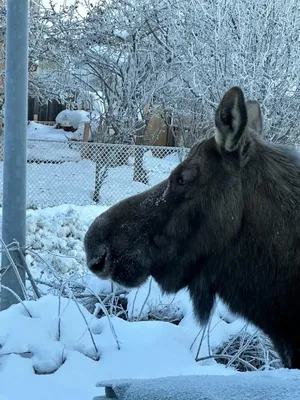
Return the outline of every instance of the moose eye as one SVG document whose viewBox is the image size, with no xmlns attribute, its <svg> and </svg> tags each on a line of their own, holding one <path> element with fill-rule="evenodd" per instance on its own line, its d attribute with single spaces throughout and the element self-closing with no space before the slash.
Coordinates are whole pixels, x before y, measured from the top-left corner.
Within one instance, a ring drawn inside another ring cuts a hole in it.
<svg viewBox="0 0 300 400">
<path fill-rule="evenodd" d="M 178 176 L 180 177 L 177 177 L 177 184 L 180 186 L 184 186 L 186 183 L 182 176 Z"/>
</svg>

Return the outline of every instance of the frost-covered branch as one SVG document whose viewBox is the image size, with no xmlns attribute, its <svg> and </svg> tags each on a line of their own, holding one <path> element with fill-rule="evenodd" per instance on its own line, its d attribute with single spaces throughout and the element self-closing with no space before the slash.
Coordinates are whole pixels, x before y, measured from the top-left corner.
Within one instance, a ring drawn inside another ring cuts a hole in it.
<svg viewBox="0 0 300 400">
<path fill-rule="evenodd" d="M 256 99 L 261 103 L 264 119 L 264 135 L 274 141 L 297 142 L 297 122 L 300 112 L 299 60 L 298 51 L 300 24 L 300 10 L 297 0 L 266 2 L 259 0 L 193 0 L 189 1 L 169 0 L 120 0 L 87 2 L 79 0 L 66 9 L 51 8 L 31 17 L 30 59 L 39 63 L 38 73 L 31 78 L 30 91 L 42 99 L 56 98 L 63 102 L 76 103 L 88 92 L 97 93 L 103 105 L 96 140 L 128 143 L 141 126 L 147 126 L 146 105 L 151 116 L 157 112 L 167 112 L 178 127 L 176 143 L 188 146 L 198 139 L 211 134 L 214 110 L 225 90 L 234 85 L 241 85 L 248 96 Z M 84 7 L 86 12 L 81 14 Z"/>
</svg>

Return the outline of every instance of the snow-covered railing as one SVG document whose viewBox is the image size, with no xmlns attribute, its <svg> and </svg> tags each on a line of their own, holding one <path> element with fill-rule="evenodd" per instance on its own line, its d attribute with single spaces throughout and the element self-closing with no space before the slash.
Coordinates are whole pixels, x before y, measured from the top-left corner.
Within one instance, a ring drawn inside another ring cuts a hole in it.
<svg viewBox="0 0 300 400">
<path fill-rule="evenodd" d="M 230 400 L 241 399 L 264 400 L 267 398 L 274 400 L 295 400 L 299 395 L 300 374 L 298 372 L 286 373 L 283 369 L 280 373 L 274 374 L 267 371 L 261 372 L 254 372 L 250 374 L 213 375 L 173 376 L 151 379 L 124 379 L 108 381 L 104 384 L 96 384 L 100 387 L 105 386 L 106 396 L 94 397 L 94 400 L 110 399 L 129 400 L 138 400 L 142 399 L 157 400 L 165 399 L 182 400 L 203 400 L 207 399 L 214 400 Z"/>
<path fill-rule="evenodd" d="M 124 198 L 143 191 L 167 178 L 172 170 L 185 158 L 189 150 L 185 148 L 107 144 L 87 142 L 42 140 L 28 139 L 27 197 L 27 207 L 32 208 L 52 206 L 63 204 L 85 205 L 92 204 L 111 205 Z M 0 140 L 0 180 L 2 179 L 3 157 L 3 142 Z M 0 181 L 0 189 L 3 185 Z"/>
</svg>

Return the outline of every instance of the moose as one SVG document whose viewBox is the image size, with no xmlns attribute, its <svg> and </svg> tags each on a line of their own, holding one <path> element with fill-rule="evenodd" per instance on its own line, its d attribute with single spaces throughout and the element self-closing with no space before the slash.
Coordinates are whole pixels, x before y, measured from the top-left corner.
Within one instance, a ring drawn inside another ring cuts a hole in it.
<svg viewBox="0 0 300 400">
<path fill-rule="evenodd" d="M 184 288 L 189 291 L 195 314 L 201 323 L 207 323 L 217 296 L 236 314 L 244 318 L 268 335 L 279 355 L 285 368 L 300 369 L 300 158 L 295 150 L 287 146 L 267 142 L 262 138 L 263 120 L 260 105 L 256 100 L 245 100 L 244 91 L 239 87 L 233 87 L 224 94 L 215 112 L 215 134 L 192 147 L 186 159 L 171 172 L 168 178 L 150 189 L 121 201 L 96 217 L 85 234 L 84 245 L 88 269 L 101 279 L 109 279 L 128 288 L 140 287 L 151 275 L 165 293 L 175 293 Z"/>
</svg>

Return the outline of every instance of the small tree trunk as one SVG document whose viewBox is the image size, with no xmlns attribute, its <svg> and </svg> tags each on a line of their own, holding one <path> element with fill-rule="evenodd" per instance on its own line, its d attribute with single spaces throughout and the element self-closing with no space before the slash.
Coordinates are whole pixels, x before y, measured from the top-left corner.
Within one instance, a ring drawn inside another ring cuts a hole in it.
<svg viewBox="0 0 300 400">
<path fill-rule="evenodd" d="M 108 166 L 102 164 L 101 161 L 96 161 L 95 181 L 94 192 L 93 196 L 93 200 L 95 203 L 99 203 L 100 197 L 100 190 L 103 183 L 107 175 L 108 170 Z"/>
<path fill-rule="evenodd" d="M 147 172 L 143 167 L 143 160 L 144 150 L 141 146 L 143 143 L 143 137 L 137 135 L 135 143 L 137 146 L 135 150 L 134 173 L 133 178 L 134 181 L 141 182 L 147 185 L 149 181 Z"/>
</svg>

